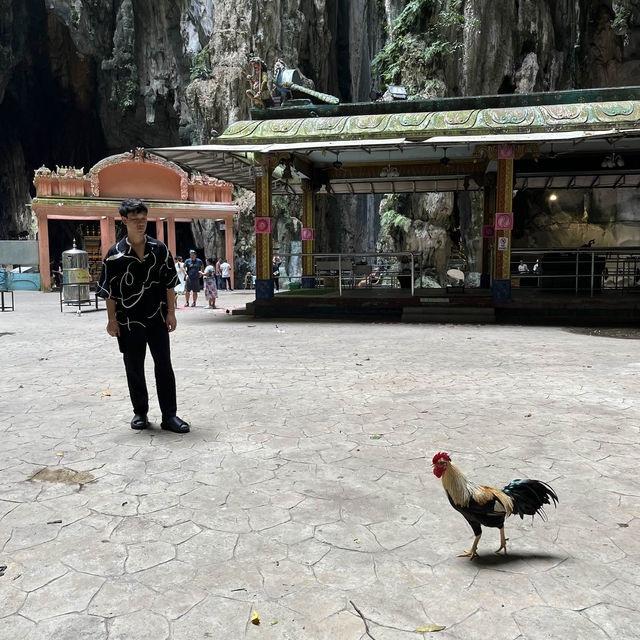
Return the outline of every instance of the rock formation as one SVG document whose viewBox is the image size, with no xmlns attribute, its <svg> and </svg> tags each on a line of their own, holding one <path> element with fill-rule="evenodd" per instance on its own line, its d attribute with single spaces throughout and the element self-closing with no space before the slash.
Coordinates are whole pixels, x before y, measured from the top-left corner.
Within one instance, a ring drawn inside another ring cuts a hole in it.
<svg viewBox="0 0 640 640">
<path fill-rule="evenodd" d="M 252 50 L 271 64 L 278 56 L 296 65 L 320 90 L 339 96 L 343 102 L 367 100 L 381 77 L 406 85 L 411 94 L 419 96 L 520 92 L 635 84 L 640 63 L 639 0 L 623 0 L 586 3 L 579 0 L 510 0 L 504 3 L 475 0 L 275 0 L 271 2 L 204 0 L 0 0 L 0 217 L 0 238 L 10 238 L 22 231 L 34 232 L 28 207 L 33 170 L 41 165 L 65 164 L 89 167 L 102 157 L 138 146 L 150 147 L 208 141 L 212 130 L 222 131 L 229 122 L 249 116 L 242 76 Z M 410 249 L 424 251 L 425 264 L 440 278 L 449 261 L 465 259 L 470 270 L 478 269 L 479 201 L 475 195 L 456 195 L 390 198 L 372 197 L 319 199 L 319 250 L 345 251 Z M 241 207 L 235 239 L 237 273 L 240 278 L 253 259 L 252 194 L 237 194 Z M 292 251 L 299 241 L 299 201 L 280 199 L 274 207 L 279 251 Z M 224 248 L 221 232 L 207 221 L 191 225 L 195 241 L 209 255 L 221 255 Z M 544 243 L 544 223 L 556 215 L 537 204 L 518 224 Z M 628 220 L 635 203 L 629 196 L 588 195 L 594 212 L 602 198 L 614 198 L 618 220 Z M 401 35 L 403 45 L 394 51 L 387 46 Z M 602 224 L 591 213 L 587 224 Z M 371 60 L 383 53 L 374 71 Z M 518 206 L 530 205 L 521 197 Z"/>
<path fill-rule="evenodd" d="M 488 2 L 476 0 L 410 3 L 416 11 L 410 15 L 406 3 L 386 0 L 384 4 L 389 37 L 387 45 L 401 35 L 405 43 L 395 54 L 404 56 L 393 81 L 407 86 L 409 92 L 423 97 L 515 93 L 637 84 L 638 54 L 638 26 L 640 22 L 640 2 L 586 3 L 575 0 L 511 2 Z M 479 271 L 480 250 L 481 200 L 466 193 L 407 197 L 399 215 L 389 215 L 386 201 L 381 211 L 383 224 L 378 246 L 387 250 L 409 249 L 424 252 L 426 272 L 441 278 L 448 262 L 455 267 L 462 259 L 469 271 Z M 640 237 L 633 226 L 619 226 L 617 241 L 603 229 L 613 220 L 600 220 L 600 233 L 580 214 L 580 223 L 564 227 L 561 234 L 556 233 L 561 219 L 573 216 L 563 211 L 547 211 L 542 216 L 540 200 L 529 212 L 527 195 L 513 203 L 522 237 L 547 246 L 578 246 L 584 242 L 584 236 L 597 237 L 599 242 L 617 244 L 623 237 L 637 245 Z M 601 210 L 613 208 L 618 219 L 629 219 L 636 196 L 608 190 L 590 196 L 594 202 L 609 203 Z M 393 68 L 393 55 L 383 59 L 387 68 Z M 514 233 L 514 247 L 519 239 Z"/>
</svg>

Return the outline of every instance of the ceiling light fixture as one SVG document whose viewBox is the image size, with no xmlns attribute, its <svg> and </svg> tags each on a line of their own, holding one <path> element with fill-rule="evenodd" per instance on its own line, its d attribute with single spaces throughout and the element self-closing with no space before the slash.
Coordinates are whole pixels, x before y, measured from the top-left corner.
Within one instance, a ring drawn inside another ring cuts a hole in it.
<svg viewBox="0 0 640 640">
<path fill-rule="evenodd" d="M 391 151 L 389 151 L 389 156 L 388 164 L 382 168 L 379 175 L 383 178 L 394 178 L 399 177 L 399 171 L 397 167 L 391 166 L 390 161 Z"/>
<path fill-rule="evenodd" d="M 614 151 L 610 154 L 605 156 L 601 163 L 601 167 L 611 169 L 617 167 L 622 168 L 625 164 L 624 159 Z"/>
<path fill-rule="evenodd" d="M 396 166 L 395 168 L 389 164 L 383 167 L 382 168 L 379 175 L 384 178 L 392 178 L 399 177 L 399 171 Z"/>
</svg>

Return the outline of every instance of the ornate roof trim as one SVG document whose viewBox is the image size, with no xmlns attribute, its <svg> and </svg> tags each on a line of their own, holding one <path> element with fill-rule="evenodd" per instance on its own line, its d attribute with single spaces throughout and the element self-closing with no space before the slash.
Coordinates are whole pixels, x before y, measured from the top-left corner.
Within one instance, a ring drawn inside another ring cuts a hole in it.
<svg viewBox="0 0 640 640">
<path fill-rule="evenodd" d="M 640 101 L 627 101 L 546 105 L 503 108 L 495 108 L 449 111 L 305 118 L 241 121 L 231 124 L 217 140 L 222 143 L 254 144 L 326 141 L 338 140 L 381 139 L 401 137 L 418 140 L 440 135 L 454 136 L 575 131 L 598 131 L 620 128 L 629 129 L 640 128 Z"/>
</svg>

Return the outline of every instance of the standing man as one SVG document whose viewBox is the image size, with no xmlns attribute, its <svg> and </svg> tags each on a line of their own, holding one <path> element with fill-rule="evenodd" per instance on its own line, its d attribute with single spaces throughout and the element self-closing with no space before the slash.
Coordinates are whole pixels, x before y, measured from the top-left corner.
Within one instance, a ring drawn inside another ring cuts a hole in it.
<svg viewBox="0 0 640 640">
<path fill-rule="evenodd" d="M 216 260 L 215 267 L 215 272 L 217 283 L 217 287 L 219 291 L 222 287 L 222 279 L 221 268 L 220 268 L 222 260 L 223 259 L 219 258 Z"/>
<path fill-rule="evenodd" d="M 226 258 L 225 258 L 220 266 L 223 284 L 224 284 L 224 288 L 230 291 L 234 291 L 231 287 L 231 280 L 230 273 L 231 267 Z"/>
<path fill-rule="evenodd" d="M 198 258 L 197 258 L 195 250 L 191 249 L 190 252 L 190 257 L 185 261 L 184 266 L 187 275 L 185 288 L 186 306 L 189 306 L 189 293 L 193 291 L 193 302 L 191 306 L 195 308 L 198 294 L 201 288 L 200 277 L 200 273 L 204 268 L 202 261 Z"/>
<path fill-rule="evenodd" d="M 162 414 L 161 428 L 181 434 L 189 432 L 191 426 L 176 415 L 176 383 L 171 363 L 169 333 L 176 329 L 174 286 L 179 282 L 173 260 L 167 247 L 161 242 L 145 235 L 148 210 L 143 201 L 136 199 L 126 199 L 120 204 L 119 213 L 128 234 L 109 250 L 103 262 L 97 295 L 106 299 L 108 318 L 107 331 L 110 336 L 116 337 L 123 357 L 134 415 L 130 428 L 138 430 L 148 427 L 148 394 L 145 377 L 144 366 L 147 344 L 153 358 L 157 393 Z"/>
</svg>

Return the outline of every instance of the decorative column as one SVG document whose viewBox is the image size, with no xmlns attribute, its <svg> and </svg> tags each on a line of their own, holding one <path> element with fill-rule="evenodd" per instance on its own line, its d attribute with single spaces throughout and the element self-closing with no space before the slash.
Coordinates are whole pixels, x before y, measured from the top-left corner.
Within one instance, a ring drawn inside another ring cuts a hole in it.
<svg viewBox="0 0 640 640">
<path fill-rule="evenodd" d="M 156 232 L 156 239 L 159 241 L 164 243 L 165 238 L 164 229 L 164 220 L 160 218 L 159 218 L 155 220 Z"/>
<path fill-rule="evenodd" d="M 106 216 L 101 216 L 100 223 L 100 244 L 101 254 L 104 261 L 106 254 L 111 246 L 109 234 L 109 225 L 108 227 L 109 218 Z"/>
<path fill-rule="evenodd" d="M 309 180 L 303 180 L 302 183 L 302 251 L 303 255 L 302 262 L 302 276 L 301 287 L 307 289 L 311 289 L 315 288 L 314 266 L 314 259 L 313 254 L 315 250 L 315 195 Z"/>
<path fill-rule="evenodd" d="M 167 245 L 169 250 L 175 259 L 176 253 L 176 238 L 175 223 L 175 219 L 171 217 L 167 217 Z"/>
<path fill-rule="evenodd" d="M 492 271 L 491 254 L 495 231 L 494 227 L 494 223 L 496 208 L 496 193 L 497 175 L 495 171 L 488 171 L 484 176 L 483 193 L 484 197 L 483 208 L 482 245 L 481 287 L 488 289 L 491 285 L 491 275 Z"/>
<path fill-rule="evenodd" d="M 270 300 L 274 295 L 274 286 L 272 270 L 272 248 L 271 187 L 272 169 L 269 156 L 265 154 L 256 154 L 256 158 L 259 164 L 254 165 L 255 177 L 255 199 L 256 266 L 256 300 Z"/>
<path fill-rule="evenodd" d="M 41 291 L 51 291 L 51 286 L 50 255 L 49 248 L 48 219 L 46 213 L 37 213 L 38 227 L 38 240 L 39 262 L 41 287 Z"/>
<path fill-rule="evenodd" d="M 110 247 L 115 245 L 117 241 L 116 234 L 116 222 L 115 218 L 108 217 L 107 222 L 109 232 L 108 236 L 107 251 Z"/>
<path fill-rule="evenodd" d="M 116 242 L 115 235 L 115 219 L 108 216 L 102 216 L 100 222 L 101 252 L 103 259 L 105 258 L 108 251 Z"/>
<path fill-rule="evenodd" d="M 232 218 L 225 218 L 225 257 L 230 266 L 231 285 L 233 289 L 237 288 L 234 276 L 234 264 L 233 225 Z"/>
<path fill-rule="evenodd" d="M 511 252 L 511 231 L 513 227 L 512 197 L 513 189 L 513 170 L 515 151 L 513 145 L 499 145 L 497 152 L 498 164 L 496 198 L 494 253 L 494 278 L 492 286 L 492 297 L 496 300 L 511 300 L 511 276 L 510 272 Z"/>
</svg>

